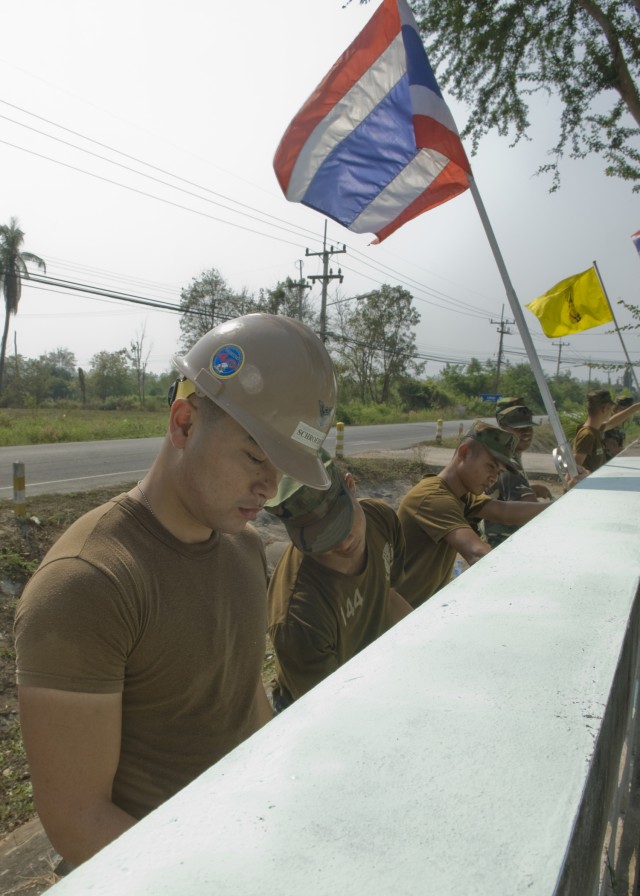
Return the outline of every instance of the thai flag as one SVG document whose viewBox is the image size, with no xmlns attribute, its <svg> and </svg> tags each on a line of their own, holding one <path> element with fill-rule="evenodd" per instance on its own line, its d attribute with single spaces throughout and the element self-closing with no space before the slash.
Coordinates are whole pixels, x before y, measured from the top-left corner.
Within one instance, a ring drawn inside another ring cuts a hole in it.
<svg viewBox="0 0 640 896">
<path fill-rule="evenodd" d="M 638 253 L 640 254 L 640 230 L 635 232 L 635 233 L 631 235 L 631 238 Z"/>
<path fill-rule="evenodd" d="M 376 13 L 312 94 L 286 130 L 274 157 L 275 174 L 287 199 L 307 205 L 357 233 L 374 232 L 380 242 L 407 221 L 467 190 L 471 170 L 453 119 L 437 85 L 414 18 L 406 0 L 384 0 Z"/>
</svg>

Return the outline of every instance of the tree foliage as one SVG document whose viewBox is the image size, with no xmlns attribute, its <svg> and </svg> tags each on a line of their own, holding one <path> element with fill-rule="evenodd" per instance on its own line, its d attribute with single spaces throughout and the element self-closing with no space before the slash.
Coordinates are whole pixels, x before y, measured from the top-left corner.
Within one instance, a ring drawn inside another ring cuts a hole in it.
<svg viewBox="0 0 640 896">
<path fill-rule="evenodd" d="M 131 377 L 127 362 L 128 358 L 127 350 L 123 349 L 114 352 L 100 351 L 91 358 L 91 382 L 93 391 L 100 399 L 115 398 L 129 394 L 131 390 Z"/>
<path fill-rule="evenodd" d="M 319 320 L 306 291 L 308 287 L 304 281 L 294 281 L 288 277 L 283 281 L 278 282 L 275 287 L 267 290 L 261 290 L 258 305 L 259 310 L 270 314 L 286 316 L 300 320 L 308 326 L 315 330 L 319 330 Z"/>
<path fill-rule="evenodd" d="M 182 348 L 186 351 L 203 335 L 219 323 L 257 310 L 256 303 L 246 290 L 234 293 L 220 272 L 215 267 L 201 273 L 199 278 L 194 278 L 190 286 L 182 290 L 180 304 L 181 312 L 180 323 Z"/>
<path fill-rule="evenodd" d="M 435 379 L 434 385 L 450 398 L 449 404 L 463 405 L 469 412 L 489 416 L 493 415 L 493 402 L 482 402 L 481 394 L 494 394 L 496 366 L 492 359 L 483 363 L 474 358 L 466 365 L 446 365 Z M 524 362 L 516 364 L 507 363 L 502 369 L 499 385 L 498 394 L 523 398 L 524 403 L 536 414 L 545 414 L 545 409 L 537 381 L 530 365 Z M 592 379 L 587 383 L 577 380 L 567 371 L 548 379 L 548 385 L 556 407 L 561 410 L 583 410 L 588 389 L 609 388 L 608 384 Z M 441 407 L 445 405 L 440 395 L 439 401 Z"/>
<path fill-rule="evenodd" d="M 381 404 L 389 401 L 393 384 L 412 373 L 419 374 L 425 365 L 416 360 L 415 328 L 420 320 L 420 314 L 412 307 L 412 295 L 402 288 L 383 285 L 380 289 L 368 294 L 367 298 L 353 303 L 346 301 L 338 304 L 335 325 L 337 332 L 332 333 L 332 346 L 338 357 L 338 367 L 357 384 L 358 399 L 363 402 L 371 401 Z"/>
<path fill-rule="evenodd" d="M 559 160 L 565 155 L 579 159 L 595 152 L 603 157 L 607 174 L 634 182 L 633 191 L 640 191 L 640 0 L 471 0 L 410 0 L 425 42 L 430 61 L 437 73 L 440 87 L 470 107 L 470 115 L 461 136 L 470 138 L 474 153 L 482 137 L 494 128 L 502 135 L 514 134 L 514 143 L 530 133 L 530 98 L 539 92 L 560 98 L 561 110 L 557 139 L 549 151 L 552 160 L 539 169 L 553 173 L 552 190 L 559 186 Z"/>
<path fill-rule="evenodd" d="M 19 228 L 17 218 L 11 218 L 9 225 L 0 225 L 0 282 L 2 286 L 5 305 L 5 319 L 0 352 L 0 395 L 2 391 L 8 334 L 11 316 L 17 314 L 21 293 L 21 281 L 23 277 L 30 277 L 27 264 L 31 263 L 46 271 L 46 264 L 40 257 L 29 252 L 22 251 L 25 233 Z"/>
</svg>

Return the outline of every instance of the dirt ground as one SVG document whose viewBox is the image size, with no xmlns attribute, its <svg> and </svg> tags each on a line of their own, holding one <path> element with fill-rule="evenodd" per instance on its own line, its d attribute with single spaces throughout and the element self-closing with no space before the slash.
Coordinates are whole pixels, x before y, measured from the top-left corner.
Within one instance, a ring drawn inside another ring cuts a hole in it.
<svg viewBox="0 0 640 896">
<path fill-rule="evenodd" d="M 113 495 L 113 489 L 98 489 L 90 492 L 67 495 L 39 496 L 28 501 L 26 519 L 16 519 L 11 501 L 0 502 L 0 894 L 19 894 L 35 896 L 49 888 L 56 880 L 53 870 L 56 857 L 43 835 L 33 809 L 29 773 L 20 738 L 15 680 L 15 659 L 12 630 L 14 613 L 23 584 L 49 547 L 72 521 L 90 508 L 98 505 Z M 381 469 L 379 461 L 368 465 L 365 459 L 354 469 L 359 497 L 379 497 L 396 509 L 401 498 L 426 470 L 415 462 L 392 463 Z M 272 569 L 288 540 L 282 523 L 263 512 L 255 524 L 264 542 L 269 565 Z M 273 654 L 268 643 L 263 668 L 263 678 L 268 691 L 273 672 Z M 544 481 L 556 496 L 562 493 L 559 483 Z M 25 866 L 25 856 L 33 863 Z"/>
</svg>

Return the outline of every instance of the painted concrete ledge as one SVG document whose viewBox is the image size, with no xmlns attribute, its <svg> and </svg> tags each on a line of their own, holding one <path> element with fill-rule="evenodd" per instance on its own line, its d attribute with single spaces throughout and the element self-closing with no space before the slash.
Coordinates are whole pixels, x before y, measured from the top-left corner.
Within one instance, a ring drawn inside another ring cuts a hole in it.
<svg viewBox="0 0 640 896">
<path fill-rule="evenodd" d="M 619 457 L 579 485 L 512 538 L 158 810 L 51 890 L 58 896 L 73 894 L 235 894 L 328 894 L 463 896 L 590 894 L 597 888 L 604 833 L 637 676 L 638 580 L 640 573 L 640 457 Z"/>
</svg>

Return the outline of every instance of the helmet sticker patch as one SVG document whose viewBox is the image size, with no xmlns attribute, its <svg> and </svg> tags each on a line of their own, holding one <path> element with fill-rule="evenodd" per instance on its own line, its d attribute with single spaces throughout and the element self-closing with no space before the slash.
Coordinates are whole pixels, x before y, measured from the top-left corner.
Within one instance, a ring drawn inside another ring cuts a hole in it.
<svg viewBox="0 0 640 896">
<path fill-rule="evenodd" d="M 325 432 L 316 429 L 301 421 L 296 427 L 291 436 L 292 439 L 315 449 L 320 448 L 326 436 Z"/>
<path fill-rule="evenodd" d="M 239 346 L 234 344 L 227 344 L 220 347 L 211 358 L 210 366 L 213 374 L 221 378 L 228 378 L 233 376 L 239 372 L 244 363 L 245 357 L 243 349 Z"/>
</svg>

